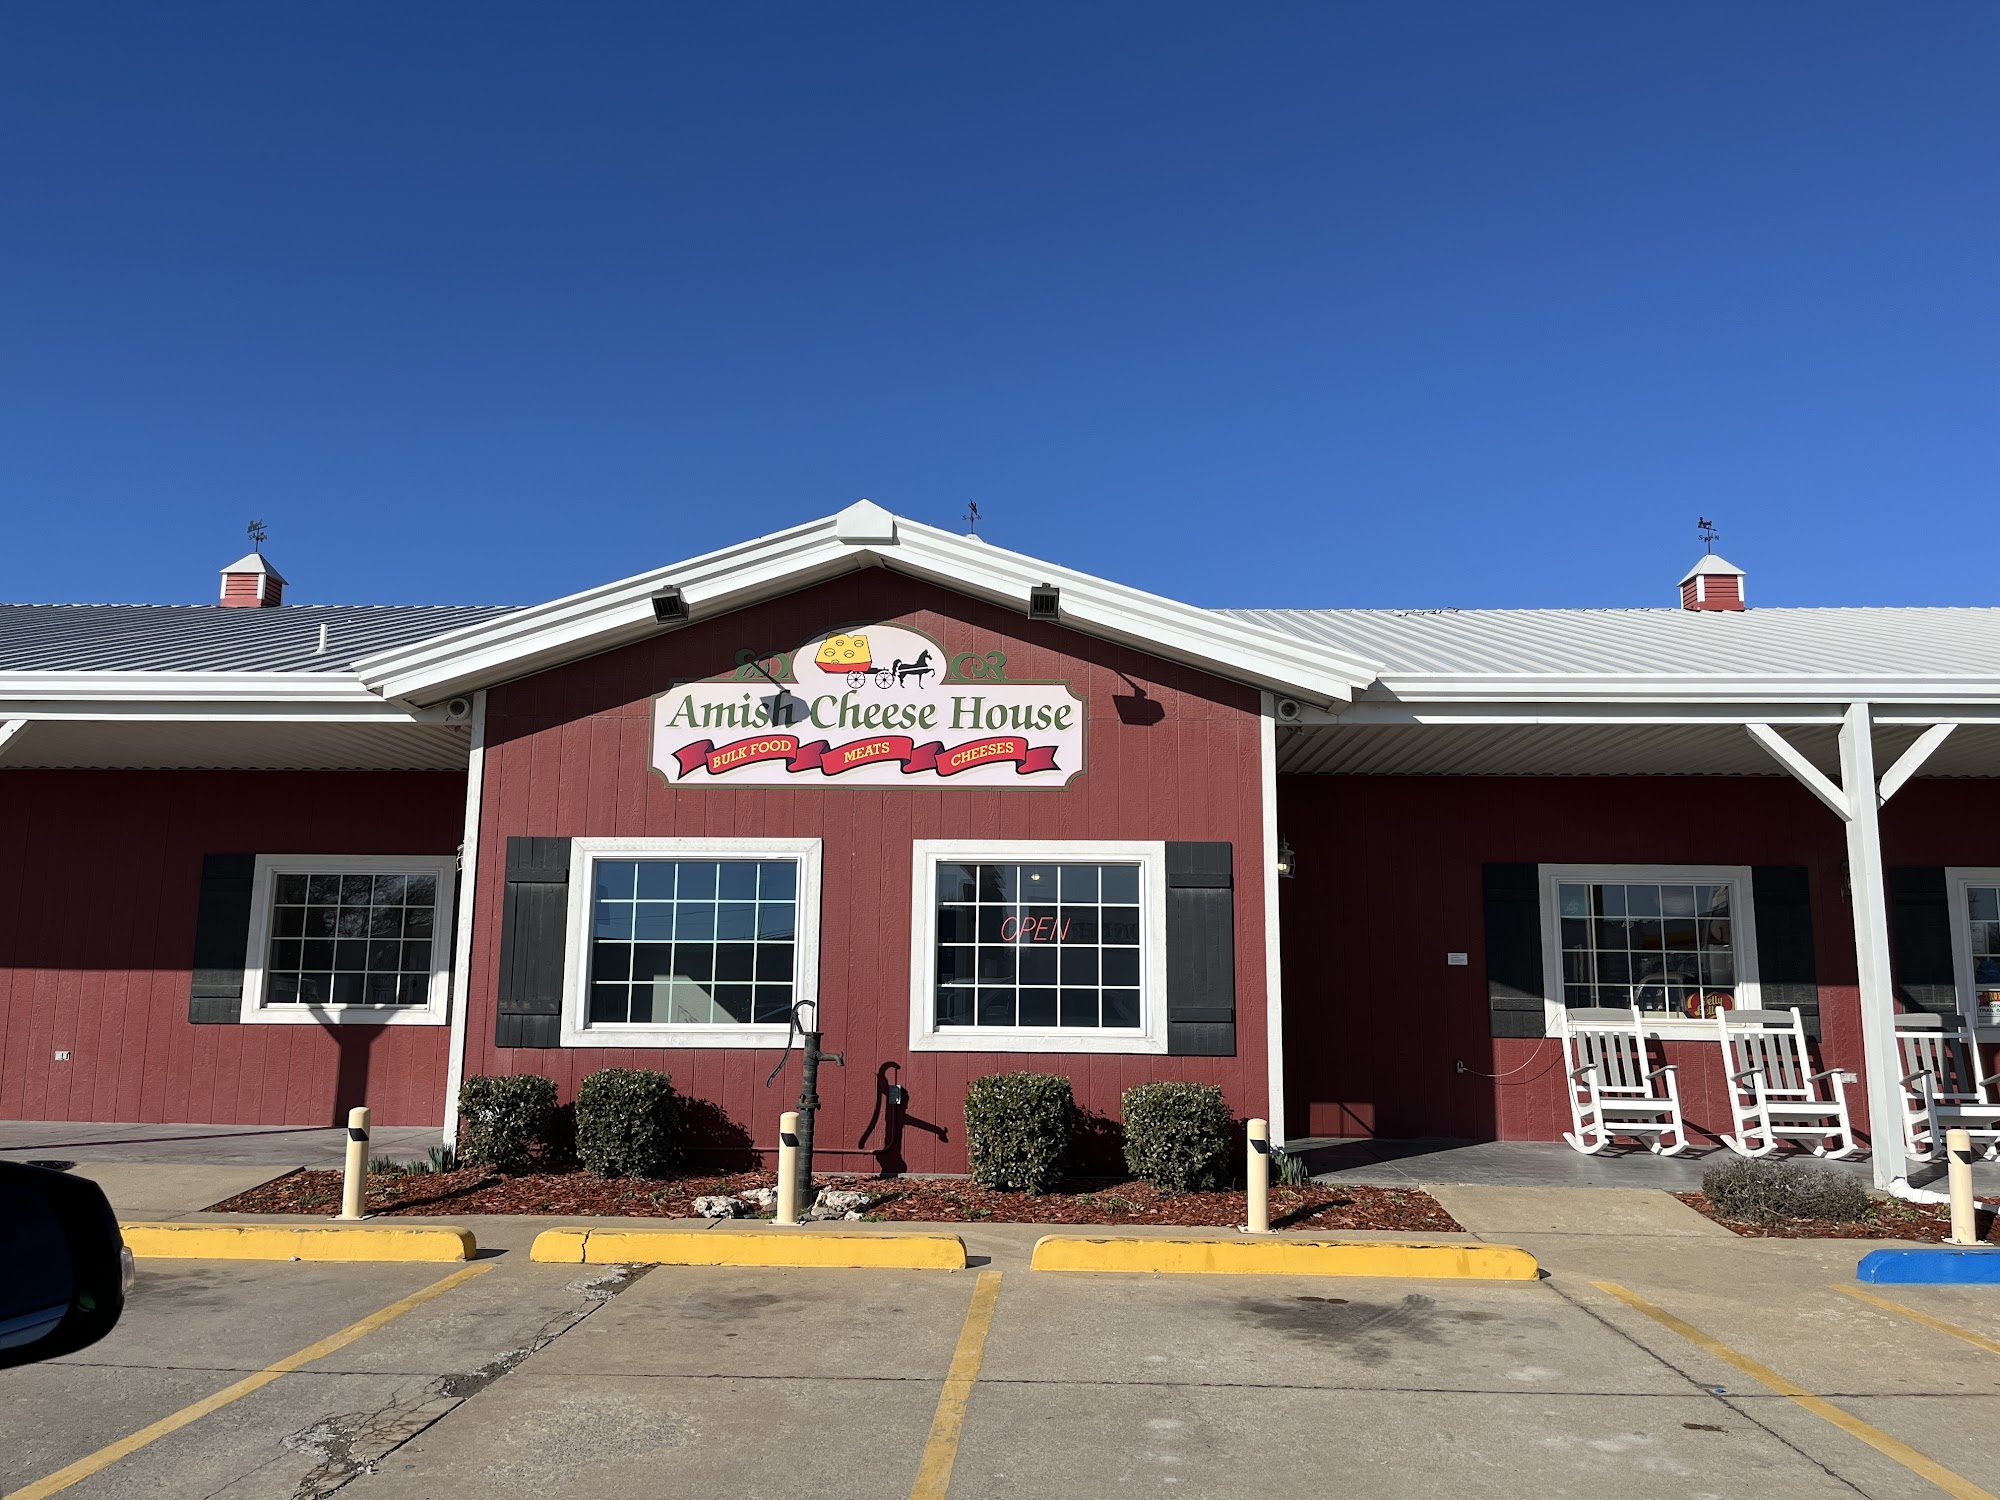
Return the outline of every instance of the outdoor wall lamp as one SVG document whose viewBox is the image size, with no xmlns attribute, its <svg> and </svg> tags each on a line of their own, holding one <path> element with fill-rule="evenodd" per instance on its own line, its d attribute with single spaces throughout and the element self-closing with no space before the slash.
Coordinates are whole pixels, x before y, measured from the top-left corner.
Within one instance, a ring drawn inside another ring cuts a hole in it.
<svg viewBox="0 0 2000 1500">
<path fill-rule="evenodd" d="M 686 604 L 681 589 L 670 586 L 654 594 L 651 600 L 654 616 L 657 621 L 664 624 L 681 623 L 687 620 Z"/>
<path fill-rule="evenodd" d="M 1297 869 L 1297 861 L 1295 852 L 1285 837 L 1281 835 L 1279 840 L 1275 863 L 1276 872 L 1279 878 L 1288 879 L 1295 876 Z"/>
</svg>

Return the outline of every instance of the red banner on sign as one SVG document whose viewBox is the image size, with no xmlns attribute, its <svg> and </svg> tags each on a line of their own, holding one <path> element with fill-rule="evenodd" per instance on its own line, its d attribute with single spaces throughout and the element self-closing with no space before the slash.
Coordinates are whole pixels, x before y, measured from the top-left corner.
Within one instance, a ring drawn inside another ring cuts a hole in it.
<svg viewBox="0 0 2000 1500">
<path fill-rule="evenodd" d="M 1020 775 L 1057 771 L 1057 745 L 1034 746 L 1018 735 L 975 740 L 948 748 L 936 741 L 918 745 L 910 736 L 890 735 L 857 740 L 835 747 L 822 740 L 803 744 L 795 735 L 773 734 L 744 738 L 720 747 L 705 739 L 672 752 L 684 777 L 704 769 L 712 776 L 722 776 L 742 766 L 781 759 L 790 775 L 819 771 L 830 779 L 863 766 L 890 761 L 899 762 L 905 775 L 927 773 L 948 777 L 992 763 L 1012 763 Z"/>
</svg>

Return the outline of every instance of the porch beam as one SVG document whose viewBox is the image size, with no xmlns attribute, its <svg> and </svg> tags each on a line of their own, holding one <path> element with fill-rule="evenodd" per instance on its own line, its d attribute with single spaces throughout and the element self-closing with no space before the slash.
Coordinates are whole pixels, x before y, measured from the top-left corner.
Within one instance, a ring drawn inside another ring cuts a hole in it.
<svg viewBox="0 0 2000 1500">
<path fill-rule="evenodd" d="M 1908 1165 L 1902 1131 L 1901 1071 L 1894 1031 L 1894 996 L 1889 943 L 1889 917 L 1876 796 L 1853 796 L 1850 814 L 1846 818 L 1846 837 L 1857 959 L 1857 971 L 1872 1162 L 1876 1187 L 1888 1190 L 1896 1181 L 1907 1181 Z M 1855 790 L 1876 788 L 1871 705 L 1863 700 L 1849 705 L 1839 739 L 1843 783 Z"/>
<path fill-rule="evenodd" d="M 1932 754 L 1951 734 L 1957 726 L 1952 723 L 1938 723 L 1929 727 L 1904 752 L 1881 777 L 1877 804 L 1884 804 L 1913 777 Z"/>
<path fill-rule="evenodd" d="M 1846 822 L 1851 822 L 1855 813 L 1848 793 L 1829 779 L 1825 774 L 1769 724 L 1752 722 L 1745 726 L 1751 737 L 1787 770 L 1796 779 Z M 1872 770 L 1869 780 L 1858 783 L 1844 776 L 1848 786 L 1873 786 Z M 1843 745 L 1847 730 L 1843 727 Z"/>
<path fill-rule="evenodd" d="M 0 759 L 4 759 L 8 744 L 19 736 L 26 726 L 27 720 L 19 718 L 0 721 Z"/>
</svg>

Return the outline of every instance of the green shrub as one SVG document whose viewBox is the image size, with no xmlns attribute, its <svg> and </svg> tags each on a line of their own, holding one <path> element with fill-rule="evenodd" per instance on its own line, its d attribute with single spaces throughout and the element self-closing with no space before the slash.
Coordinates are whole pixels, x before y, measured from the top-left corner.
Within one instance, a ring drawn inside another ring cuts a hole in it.
<svg viewBox="0 0 2000 1500">
<path fill-rule="evenodd" d="M 1704 1175 L 1701 1188 L 1716 1211 L 1726 1218 L 1763 1225 L 1799 1217 L 1851 1223 L 1865 1218 L 1871 1205 L 1862 1181 L 1832 1169 L 1803 1162 L 1745 1158 L 1711 1168 Z"/>
<path fill-rule="evenodd" d="M 546 1149 L 556 1109 L 557 1091 L 553 1080 L 536 1075 L 468 1076 L 460 1089 L 460 1154 L 468 1161 L 487 1164 L 503 1172 L 516 1174 L 529 1170 L 538 1151 Z"/>
<path fill-rule="evenodd" d="M 1230 1176 L 1234 1130 L 1231 1116 L 1219 1086 L 1181 1082 L 1151 1082 L 1125 1090 L 1122 1101 L 1125 1135 L 1125 1161 L 1129 1170 L 1167 1191 L 1217 1187 Z"/>
<path fill-rule="evenodd" d="M 575 1107 L 577 1155 L 586 1167 L 601 1177 L 664 1176 L 678 1157 L 678 1100 L 669 1074 L 653 1070 L 608 1068 L 587 1076 L 579 1087 Z"/>
<path fill-rule="evenodd" d="M 1070 1140 L 1074 1105 L 1070 1081 L 1064 1076 L 1020 1072 L 975 1078 L 968 1087 L 964 1113 L 971 1174 L 976 1182 L 993 1188 L 1041 1193 L 1051 1190 L 1063 1177 Z"/>
</svg>

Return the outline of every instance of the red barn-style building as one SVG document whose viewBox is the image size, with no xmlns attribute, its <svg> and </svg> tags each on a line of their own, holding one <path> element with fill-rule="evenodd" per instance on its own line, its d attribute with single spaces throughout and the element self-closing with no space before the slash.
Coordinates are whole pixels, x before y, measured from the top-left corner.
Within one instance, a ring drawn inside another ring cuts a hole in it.
<svg viewBox="0 0 2000 1500">
<path fill-rule="evenodd" d="M 773 1147 L 781 1094 L 763 1086 L 803 1001 L 846 1064 L 821 1073 L 817 1154 L 832 1170 L 964 1171 L 961 1105 L 970 1077 L 1020 1068 L 1066 1073 L 1084 1109 L 1115 1119 L 1122 1089 L 1155 1078 L 1209 1081 L 1289 1143 L 1358 1136 L 1554 1140 L 1570 1125 L 1561 1038 L 1571 1006 L 1636 1005 L 1680 1079 L 1691 1128 L 1712 1137 L 1730 1128 L 1715 1009 L 1798 1007 L 1827 1067 L 1857 1074 L 1857 1115 L 1884 1183 L 1905 1175 L 1895 1016 L 1929 1010 L 2000 1041 L 2000 610 L 1745 609 L 1742 573 L 1709 557 L 1683 580 L 1681 608 L 1621 611 L 1208 610 L 1168 600 L 900 518 L 864 501 L 833 517 L 531 608 L 282 605 L 283 579 L 256 555 L 229 568 L 215 607 L 0 605 L 0 1118 L 327 1125 L 365 1101 L 383 1124 L 453 1124 L 458 1083 L 471 1073 L 544 1073 L 566 1097 L 604 1065 L 663 1067 L 690 1101 L 704 1151 L 739 1154 Z"/>
</svg>

